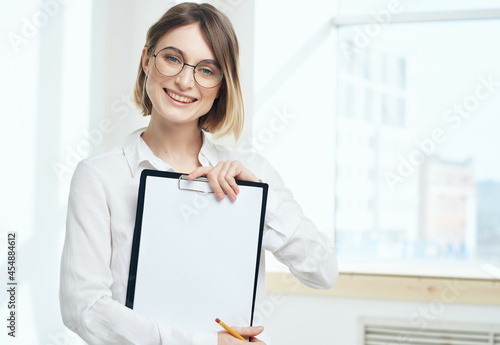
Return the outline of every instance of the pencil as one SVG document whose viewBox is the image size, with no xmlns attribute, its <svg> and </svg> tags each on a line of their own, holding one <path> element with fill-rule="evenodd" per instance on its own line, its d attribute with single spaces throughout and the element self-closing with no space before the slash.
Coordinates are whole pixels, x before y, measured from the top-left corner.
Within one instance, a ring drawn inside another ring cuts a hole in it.
<svg viewBox="0 0 500 345">
<path fill-rule="evenodd" d="M 228 326 L 223 322 L 220 319 L 216 318 L 215 321 L 220 325 L 233 336 L 241 340 L 246 341 L 243 337 Z"/>
</svg>

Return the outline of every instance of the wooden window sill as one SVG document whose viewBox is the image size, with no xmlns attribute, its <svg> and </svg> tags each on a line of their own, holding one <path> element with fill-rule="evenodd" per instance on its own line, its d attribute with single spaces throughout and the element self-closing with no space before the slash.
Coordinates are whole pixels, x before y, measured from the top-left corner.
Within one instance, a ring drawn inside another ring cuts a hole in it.
<svg viewBox="0 0 500 345">
<path fill-rule="evenodd" d="M 309 288 L 300 283 L 285 267 L 274 267 L 266 273 L 267 289 L 269 293 L 278 292 L 286 294 L 296 294 L 320 296 L 381 299 L 420 301 L 429 301 L 438 300 L 447 303 L 462 303 L 477 304 L 500 305 L 500 279 L 495 275 L 487 274 L 481 277 L 460 277 L 414 274 L 390 274 L 389 272 L 377 273 L 372 272 L 364 273 L 353 270 L 349 271 L 341 271 L 335 285 L 329 290 L 320 290 Z"/>
</svg>

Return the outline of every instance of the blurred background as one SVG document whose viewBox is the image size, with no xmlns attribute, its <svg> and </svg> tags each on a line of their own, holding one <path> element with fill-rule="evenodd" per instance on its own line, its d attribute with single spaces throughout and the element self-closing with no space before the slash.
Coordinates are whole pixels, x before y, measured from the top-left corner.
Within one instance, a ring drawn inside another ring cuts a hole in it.
<svg viewBox="0 0 500 345">
<path fill-rule="evenodd" d="M 278 170 L 309 217 L 335 241 L 342 276 L 331 291 L 321 295 L 295 288 L 294 282 L 276 284 L 276 271 L 285 274 L 279 263 L 268 257 L 270 300 L 257 307 L 258 317 L 265 320 L 274 344 L 420 344 L 416 340 L 389 334 L 423 336 L 432 344 L 450 344 L 431 339 L 433 332 L 441 339 L 460 330 L 468 334 L 454 344 L 500 344 L 500 330 L 491 324 L 500 320 L 500 149 L 500 35 L 500 0 L 312 0 L 307 2 L 276 0 L 209 0 L 231 18 L 240 41 L 243 87 L 247 117 L 243 137 L 238 143 L 225 139 L 221 143 L 253 150 L 267 157 Z M 6 328 L 0 333 L 1 344 L 82 344 L 79 338 L 64 328 L 60 317 L 58 296 L 59 262 L 63 243 L 69 183 L 77 163 L 88 156 L 121 145 L 128 133 L 149 123 L 129 101 L 148 27 L 170 7 L 182 1 L 143 1 L 25 0 L 2 3 L 0 53 L 4 81 L 1 85 L 3 131 L 0 140 L 0 272 L 4 274 L 2 291 L 7 289 L 7 233 L 17 232 L 18 338 L 8 337 Z M 7 291 L 0 294 L 0 318 L 8 318 Z M 395 279 L 388 285 L 377 285 L 387 277 Z M 426 278 L 436 279 L 427 285 L 419 285 Z"/>
</svg>

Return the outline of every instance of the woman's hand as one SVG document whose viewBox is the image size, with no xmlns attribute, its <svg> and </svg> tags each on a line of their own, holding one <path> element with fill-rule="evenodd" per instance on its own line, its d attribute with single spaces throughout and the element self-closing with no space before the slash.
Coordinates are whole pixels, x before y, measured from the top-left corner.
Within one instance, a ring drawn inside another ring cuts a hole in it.
<svg viewBox="0 0 500 345">
<path fill-rule="evenodd" d="M 250 171 L 246 168 L 238 161 L 221 161 L 214 167 L 199 167 L 190 173 L 187 178 L 192 180 L 201 176 L 207 176 L 210 185 L 217 198 L 222 201 L 225 192 L 232 202 L 236 200 L 236 195 L 240 192 L 235 180 L 236 179 L 248 181 L 259 182 L 259 179 Z"/>
<path fill-rule="evenodd" d="M 257 327 L 231 327 L 232 329 L 245 338 L 253 337 L 252 338 L 250 343 L 254 343 L 266 345 L 265 343 L 254 337 L 262 332 L 264 328 L 261 326 Z M 242 345 L 248 343 L 248 342 L 243 341 L 236 338 L 226 331 L 219 331 L 218 334 L 218 345 Z"/>
</svg>

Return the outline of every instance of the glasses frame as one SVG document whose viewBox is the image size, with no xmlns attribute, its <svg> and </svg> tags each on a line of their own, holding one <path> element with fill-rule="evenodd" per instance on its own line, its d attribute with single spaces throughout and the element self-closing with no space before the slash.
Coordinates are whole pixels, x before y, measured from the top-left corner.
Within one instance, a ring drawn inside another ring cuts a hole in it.
<svg viewBox="0 0 500 345">
<path fill-rule="evenodd" d="M 222 71 L 222 69 L 219 63 L 214 60 L 208 59 L 206 59 L 202 60 L 195 65 L 192 65 L 185 62 L 185 59 L 182 53 L 177 49 L 173 47 L 165 47 L 161 49 L 156 53 L 152 54 L 155 60 L 155 67 L 158 72 L 159 73 L 164 76 L 169 77 L 173 77 L 179 75 L 183 70 L 186 65 L 193 68 L 193 78 L 196 83 L 201 87 L 207 89 L 215 88 L 216 87 L 221 84 L 224 78 L 224 74 L 222 72 L 222 77 L 218 83 L 216 85 L 209 87 L 204 86 L 199 83 L 196 78 L 196 67 L 200 64 L 204 62 L 208 61 L 211 63 L 215 63 Z M 171 75 L 166 75 L 162 73 L 159 69 L 157 65 L 157 55 L 161 53 L 161 51 L 166 50 L 166 49 L 170 49 L 176 51 L 181 56 L 183 61 L 182 60 L 183 65 L 179 71 L 178 73 Z"/>
</svg>

